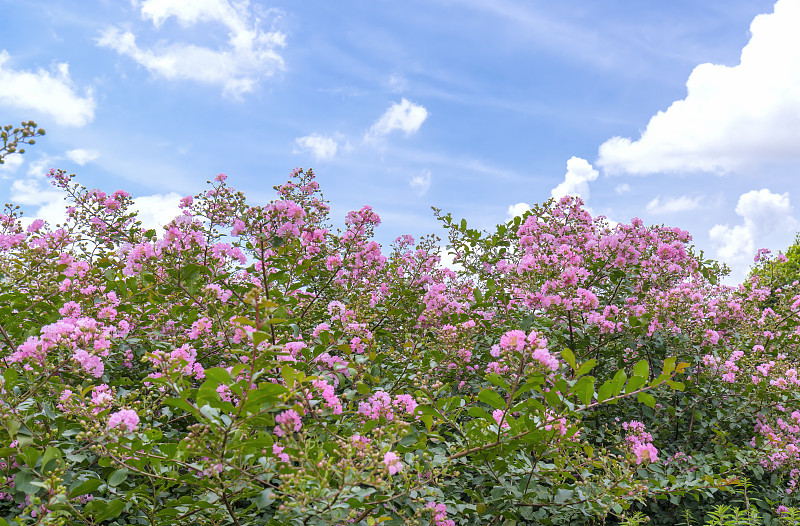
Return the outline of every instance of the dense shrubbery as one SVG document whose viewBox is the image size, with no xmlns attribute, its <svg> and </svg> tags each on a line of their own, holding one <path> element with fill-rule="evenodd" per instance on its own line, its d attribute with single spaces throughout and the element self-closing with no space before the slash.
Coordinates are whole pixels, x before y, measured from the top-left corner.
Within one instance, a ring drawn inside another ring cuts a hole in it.
<svg viewBox="0 0 800 526">
<path fill-rule="evenodd" d="M 592 218 L 575 198 L 550 201 L 486 234 L 441 215 L 458 271 L 441 266 L 437 239 L 400 237 L 386 254 L 372 238 L 380 219 L 368 206 L 348 214 L 344 232 L 331 231 L 327 208 L 312 173 L 297 170 L 267 206 L 251 206 L 218 175 L 206 192 L 182 200 L 183 213 L 161 232 L 139 228 L 128 193 L 85 190 L 60 170 L 50 175 L 73 201 L 66 226 L 23 223 L 13 207 L 0 216 L 0 515 L 10 524 L 436 524 L 548 524 L 639 523 L 648 516 L 651 524 L 785 524 L 797 522 L 795 485 L 800 475 L 800 409 L 797 371 L 799 294 L 797 282 L 773 290 L 759 285 L 757 276 L 744 287 L 716 285 L 719 267 L 693 253 L 688 232 L 633 222 L 612 227 L 602 218 Z"/>
</svg>

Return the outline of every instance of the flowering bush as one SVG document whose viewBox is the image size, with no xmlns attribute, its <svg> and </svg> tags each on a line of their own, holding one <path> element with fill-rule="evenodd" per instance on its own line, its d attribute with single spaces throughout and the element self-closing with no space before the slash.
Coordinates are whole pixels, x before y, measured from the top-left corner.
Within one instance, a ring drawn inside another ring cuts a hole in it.
<svg viewBox="0 0 800 526">
<path fill-rule="evenodd" d="M 613 227 L 588 213 L 577 198 L 550 201 L 486 234 L 439 213 L 458 271 L 440 264 L 438 239 L 399 237 L 387 253 L 372 237 L 381 219 L 368 205 L 347 215 L 344 231 L 333 232 L 314 173 L 297 169 L 270 204 L 255 207 L 218 175 L 205 192 L 182 199 L 183 213 L 159 231 L 140 228 L 128 193 L 86 190 L 61 170 L 50 176 L 72 201 L 65 226 L 24 221 L 11 206 L 0 217 L 0 524 L 438 524 L 575 524 L 649 516 L 655 524 L 672 524 L 688 515 L 700 521 L 741 492 L 766 522 L 776 524 L 793 509 L 800 470 L 800 404 L 796 364 L 800 299 L 796 284 L 774 291 L 761 287 L 757 276 L 745 287 L 718 286 L 719 266 L 694 254 L 687 231 L 645 226 L 638 220 Z"/>
</svg>

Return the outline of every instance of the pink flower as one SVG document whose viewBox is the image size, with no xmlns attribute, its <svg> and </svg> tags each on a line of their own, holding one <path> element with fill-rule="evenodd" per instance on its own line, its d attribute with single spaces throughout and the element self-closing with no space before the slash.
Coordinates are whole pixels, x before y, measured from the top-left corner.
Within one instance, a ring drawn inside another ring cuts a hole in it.
<svg viewBox="0 0 800 526">
<path fill-rule="evenodd" d="M 44 221 L 41 219 L 36 219 L 28 226 L 27 231 L 31 233 L 36 232 L 38 232 L 44 224 Z"/>
<path fill-rule="evenodd" d="M 403 465 L 395 453 L 391 452 L 387 452 L 384 456 L 384 460 L 383 461 L 389 471 L 390 475 L 393 475 L 402 471 Z"/>
<path fill-rule="evenodd" d="M 137 414 L 134 410 L 124 409 L 110 415 L 107 428 L 110 430 L 122 425 L 129 431 L 135 430 L 139 422 L 139 418 Z"/>
<path fill-rule="evenodd" d="M 492 412 L 492 416 L 498 425 L 500 425 L 502 429 L 507 429 L 511 427 L 504 417 L 504 411 L 501 409 L 497 409 Z"/>
<path fill-rule="evenodd" d="M 277 424 L 274 429 L 275 434 L 279 436 L 284 436 L 288 432 L 296 432 L 300 430 L 302 426 L 301 419 L 296 410 L 287 410 L 276 416 L 276 422 Z"/>
<path fill-rule="evenodd" d="M 273 453 L 281 462 L 288 463 L 290 460 L 288 454 L 283 452 L 285 448 L 276 443 L 273 446 Z"/>
</svg>

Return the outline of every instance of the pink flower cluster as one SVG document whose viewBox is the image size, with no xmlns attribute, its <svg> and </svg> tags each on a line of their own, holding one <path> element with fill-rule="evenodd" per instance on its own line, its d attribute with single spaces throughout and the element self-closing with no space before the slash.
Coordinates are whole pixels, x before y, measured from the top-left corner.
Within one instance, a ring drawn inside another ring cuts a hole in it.
<svg viewBox="0 0 800 526">
<path fill-rule="evenodd" d="M 276 422 L 277 424 L 274 429 L 274 432 L 277 436 L 282 437 L 289 433 L 300 431 L 302 427 L 302 423 L 300 415 L 294 409 L 284 411 L 276 417 Z"/>
<path fill-rule="evenodd" d="M 110 430 L 121 426 L 128 431 L 132 431 L 135 430 L 139 423 L 139 417 L 134 410 L 124 409 L 112 414 L 109 419 L 107 427 Z"/>
<path fill-rule="evenodd" d="M 366 419 L 378 420 L 383 416 L 387 421 L 391 421 L 395 418 L 394 411 L 395 407 L 408 414 L 413 414 L 418 404 L 411 395 L 396 395 L 393 400 L 387 392 L 383 391 L 378 391 L 371 396 L 367 402 L 360 402 L 358 410 L 358 414 L 362 415 Z"/>
<path fill-rule="evenodd" d="M 631 451 L 636 457 L 636 463 L 640 464 L 644 462 L 656 462 L 658 459 L 658 452 L 652 443 L 653 438 L 651 434 L 645 431 L 645 425 L 637 421 L 630 421 L 622 424 L 623 429 L 625 429 L 627 433 L 625 441 L 631 449 Z"/>
<path fill-rule="evenodd" d="M 102 323 L 92 318 L 85 317 L 81 318 L 65 318 L 55 323 L 42 327 L 40 337 L 31 337 L 7 358 L 8 362 L 33 362 L 44 366 L 47 357 L 57 349 L 61 349 L 72 352 L 72 358 L 81 365 L 84 370 L 96 378 L 102 377 L 104 370 L 104 364 L 101 358 L 108 356 L 111 343 L 108 338 L 113 334 L 113 327 L 104 327 Z M 75 310 L 69 304 L 66 308 Z M 26 364 L 26 369 L 31 367 Z"/>
<path fill-rule="evenodd" d="M 430 500 L 426 505 L 426 509 L 432 510 L 433 516 L 433 524 L 436 526 L 455 526 L 455 522 L 451 519 L 447 519 L 447 508 L 445 504 L 440 503 L 438 504 Z"/>
<path fill-rule="evenodd" d="M 560 365 L 559 361 L 547 349 L 547 339 L 541 336 L 534 330 L 528 336 L 522 330 L 511 330 L 501 336 L 499 345 L 494 345 L 489 353 L 500 360 L 487 364 L 487 372 L 502 374 L 508 371 L 515 354 L 522 354 L 524 360 L 531 359 L 537 363 L 547 372 L 556 371 Z"/>
<path fill-rule="evenodd" d="M 397 456 L 393 451 L 385 453 L 383 461 L 389 472 L 391 476 L 402 471 L 404 466 Z"/>
</svg>

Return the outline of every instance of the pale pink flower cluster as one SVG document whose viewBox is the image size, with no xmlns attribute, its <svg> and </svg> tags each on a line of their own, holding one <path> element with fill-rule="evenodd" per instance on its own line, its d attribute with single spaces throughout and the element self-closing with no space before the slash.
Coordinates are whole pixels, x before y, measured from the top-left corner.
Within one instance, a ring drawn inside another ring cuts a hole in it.
<svg viewBox="0 0 800 526">
<path fill-rule="evenodd" d="M 390 475 L 396 474 L 402 471 L 404 466 L 397 456 L 393 451 L 385 453 L 383 461 L 389 471 Z"/>
<path fill-rule="evenodd" d="M 287 453 L 284 453 L 285 446 L 281 446 L 276 442 L 273 446 L 273 453 L 280 461 L 285 463 L 289 463 L 290 459 Z"/>
<path fill-rule="evenodd" d="M 447 519 L 447 508 L 445 504 L 440 503 L 438 504 L 430 500 L 426 505 L 426 509 L 432 510 L 433 516 L 433 524 L 436 526 L 455 526 L 455 522 L 451 519 Z"/>
<path fill-rule="evenodd" d="M 274 429 L 275 434 L 281 437 L 289 433 L 300 431 L 302 425 L 301 418 L 296 410 L 287 410 L 277 415 L 276 420 L 277 424 Z"/>
<path fill-rule="evenodd" d="M 104 363 L 100 357 L 108 356 L 111 343 L 108 339 L 113 332 L 113 327 L 105 327 L 99 322 L 92 318 L 84 317 L 82 318 L 65 318 L 55 323 L 42 327 L 40 337 L 31 337 L 17 348 L 18 349 L 7 358 L 8 362 L 23 362 L 30 361 L 43 365 L 48 355 L 56 348 L 71 350 L 73 354 L 73 359 L 78 362 L 85 371 L 97 378 L 102 377 L 104 370 Z M 26 369 L 31 367 L 26 364 Z M 70 305 L 69 309 L 74 310 Z"/>
<path fill-rule="evenodd" d="M 393 400 L 387 392 L 383 391 L 378 391 L 371 396 L 367 402 L 360 402 L 359 406 L 358 413 L 367 419 L 378 420 L 382 417 L 385 417 L 387 421 L 391 421 L 395 418 L 394 409 L 397 408 L 408 414 L 413 414 L 418 404 L 411 395 L 396 395 Z"/>
<path fill-rule="evenodd" d="M 545 370 L 556 371 L 560 365 L 558 359 L 551 355 L 547 348 L 547 339 L 541 336 L 534 330 L 528 336 L 522 330 L 511 330 L 501 336 L 499 344 L 492 347 L 489 354 L 501 360 L 487 364 L 487 372 L 504 373 L 509 370 L 508 359 L 515 353 L 527 354 L 535 361 L 539 363 Z"/>
<path fill-rule="evenodd" d="M 110 415 L 107 428 L 110 430 L 121 426 L 128 431 L 131 431 L 135 430 L 139 423 L 139 417 L 134 410 L 124 409 Z"/>
<path fill-rule="evenodd" d="M 319 392 L 324 401 L 325 405 L 332 410 L 333 414 L 341 414 L 343 408 L 340 399 L 336 396 L 334 387 L 323 380 L 315 380 L 311 383 Z"/>
<path fill-rule="evenodd" d="M 658 452 L 652 443 L 653 438 L 651 434 L 645 431 L 645 427 L 643 423 L 636 421 L 630 421 L 622 424 L 623 429 L 625 429 L 627 433 L 625 440 L 630 447 L 632 452 L 636 457 L 636 463 L 640 464 L 644 462 L 656 462 L 658 459 Z"/>
</svg>

